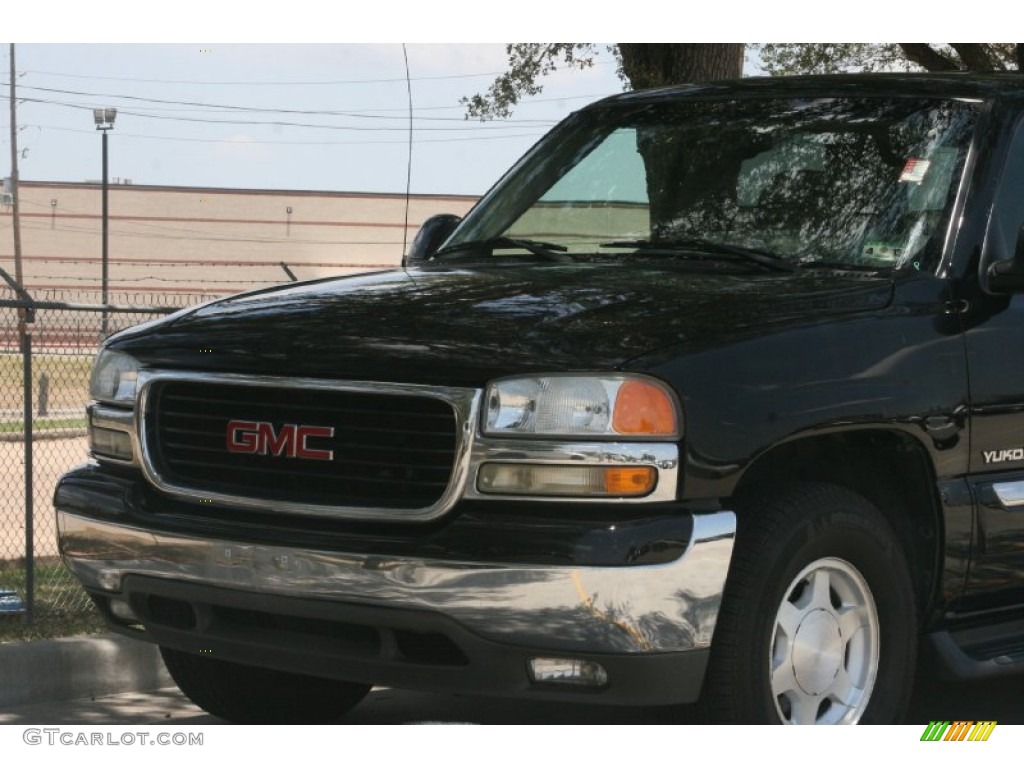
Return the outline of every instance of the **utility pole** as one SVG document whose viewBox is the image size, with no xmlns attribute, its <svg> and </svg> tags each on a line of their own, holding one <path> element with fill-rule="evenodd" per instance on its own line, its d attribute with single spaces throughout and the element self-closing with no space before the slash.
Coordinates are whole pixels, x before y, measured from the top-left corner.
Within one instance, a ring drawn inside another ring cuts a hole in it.
<svg viewBox="0 0 1024 768">
<path fill-rule="evenodd" d="M 9 47 L 10 69 L 10 94 L 9 101 L 10 123 L 11 169 L 11 191 L 13 199 L 12 220 L 13 243 L 15 264 L 15 279 L 19 286 L 23 285 L 22 259 L 20 229 L 20 217 L 18 160 L 16 106 L 16 85 L 15 46 L 12 42 Z"/>
<path fill-rule="evenodd" d="M 96 129 L 102 131 L 102 235 L 101 302 L 104 306 L 101 322 L 101 337 L 105 339 L 108 334 L 108 312 L 107 307 L 109 299 L 108 290 L 108 272 L 109 254 L 108 250 L 109 236 L 108 179 L 108 131 L 113 129 L 117 112 L 115 108 L 93 109 Z"/>
<path fill-rule="evenodd" d="M 35 574 L 34 569 L 34 495 L 32 400 L 32 341 L 30 322 L 34 320 L 34 312 L 29 314 L 33 305 L 29 304 L 18 309 L 18 326 L 23 362 L 24 475 L 25 535 L 25 567 L 26 617 L 27 623 L 32 624 L 34 619 Z M 9 47 L 10 73 L 10 133 L 11 155 L 12 228 L 15 263 L 15 279 L 19 299 L 24 301 L 26 297 L 23 285 L 22 256 L 21 247 L 16 105 L 16 78 L 15 46 L 12 42 Z"/>
</svg>

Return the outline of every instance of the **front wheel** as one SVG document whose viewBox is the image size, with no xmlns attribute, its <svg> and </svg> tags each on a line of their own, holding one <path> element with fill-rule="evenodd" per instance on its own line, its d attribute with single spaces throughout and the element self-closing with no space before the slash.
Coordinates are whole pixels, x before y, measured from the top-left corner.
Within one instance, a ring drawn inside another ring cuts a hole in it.
<svg viewBox="0 0 1024 768">
<path fill-rule="evenodd" d="M 209 713 L 230 722 L 246 724 L 318 724 L 334 722 L 361 701 L 370 690 L 370 686 L 354 683 L 319 678 L 249 666 L 161 647 L 161 654 L 172 679 L 192 702 Z"/>
<path fill-rule="evenodd" d="M 741 509 L 735 553 L 712 646 L 712 653 L 701 702 L 704 717 L 716 722 L 807 724 L 897 723 L 909 697 L 915 663 L 916 625 L 912 581 L 898 540 L 880 511 L 863 498 L 838 486 L 815 484 L 798 487 L 759 506 Z"/>
</svg>

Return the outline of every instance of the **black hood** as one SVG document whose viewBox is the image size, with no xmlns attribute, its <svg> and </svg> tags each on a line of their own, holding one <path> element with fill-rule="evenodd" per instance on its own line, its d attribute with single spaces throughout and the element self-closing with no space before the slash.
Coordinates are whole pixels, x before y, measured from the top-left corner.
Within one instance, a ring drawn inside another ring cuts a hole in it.
<svg viewBox="0 0 1024 768">
<path fill-rule="evenodd" d="M 643 355 L 671 345 L 702 347 L 845 313 L 876 311 L 889 303 L 893 289 L 887 279 L 808 272 L 802 273 L 715 274 L 695 273 L 692 265 L 617 264 L 497 266 L 386 272 L 305 283 L 246 294 L 212 303 L 139 330 L 128 330 L 111 341 L 111 346 L 131 353 L 148 366 L 195 370 L 473 386 L 498 376 L 540 371 L 613 370 Z"/>
</svg>

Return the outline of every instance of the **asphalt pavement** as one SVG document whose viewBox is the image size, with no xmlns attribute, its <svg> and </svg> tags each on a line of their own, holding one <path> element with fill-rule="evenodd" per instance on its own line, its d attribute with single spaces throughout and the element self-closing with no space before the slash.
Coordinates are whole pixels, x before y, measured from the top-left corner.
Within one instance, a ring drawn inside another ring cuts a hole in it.
<svg viewBox="0 0 1024 768">
<path fill-rule="evenodd" d="M 470 723 L 500 725 L 560 724 L 621 725 L 687 723 L 689 719 L 685 709 L 612 707 L 595 705 L 572 705 L 448 694 L 437 694 L 380 688 L 374 691 L 339 723 L 355 725 L 435 723 Z M 0 725 L 57 725 L 218 724 L 223 722 L 194 706 L 175 688 L 164 688 L 156 691 L 123 694 L 61 702 L 40 703 L 0 709 Z M 1001 724 L 1024 724 L 1024 684 L 1004 682 L 997 684 L 941 684 L 919 681 L 919 686 L 904 722 L 908 724 L 926 724 L 932 720 L 994 720 Z"/>
<path fill-rule="evenodd" d="M 595 705 L 576 705 L 377 688 L 339 723 L 352 725 L 430 723 L 531 724 L 577 724 L 622 725 L 686 723 L 689 719 L 686 708 L 632 708 Z M 193 706 L 176 688 L 154 686 L 156 690 L 72 696 L 59 701 L 27 700 L 17 704 L 0 705 L 0 725 L 55 725 L 214 724 L 222 722 Z M 1024 724 L 1024 678 L 968 683 L 952 683 L 935 680 L 926 670 L 919 670 L 905 724 L 926 724 L 932 720 L 994 720 L 1001 724 Z M 148 655 L 141 655 L 141 666 L 147 670 L 141 679 L 153 673 Z M 45 669 L 38 668 L 39 675 L 45 675 Z"/>
<path fill-rule="evenodd" d="M 149 691 L 173 685 L 154 645 L 112 634 L 93 635 L 26 642 L 0 644 L 0 709 L 50 702 L 65 702 L 95 698 L 130 692 Z"/>
</svg>

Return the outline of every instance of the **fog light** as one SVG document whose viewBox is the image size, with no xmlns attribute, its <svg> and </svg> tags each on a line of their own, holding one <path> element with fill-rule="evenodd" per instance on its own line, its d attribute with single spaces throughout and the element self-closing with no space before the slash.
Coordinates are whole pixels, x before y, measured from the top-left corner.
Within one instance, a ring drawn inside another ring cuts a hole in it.
<svg viewBox="0 0 1024 768">
<path fill-rule="evenodd" d="M 91 426 L 90 433 L 90 449 L 95 455 L 127 461 L 132 461 L 133 453 L 129 434 L 119 430 L 113 430 L 101 427 Z"/>
<path fill-rule="evenodd" d="M 132 624 L 139 623 L 140 619 L 134 612 L 129 604 L 126 600 L 119 598 L 111 598 L 108 603 L 109 610 L 113 616 L 123 622 Z"/>
<path fill-rule="evenodd" d="M 480 493 L 543 496 L 580 496 L 591 497 L 630 496 L 634 497 L 647 495 L 653 490 L 657 479 L 656 468 L 646 466 L 630 467 L 619 467 L 544 465 L 493 462 L 485 464 L 480 468 L 477 485 Z"/>
<path fill-rule="evenodd" d="M 577 659 L 535 657 L 530 659 L 529 666 L 530 676 L 533 682 L 539 684 L 553 684 L 597 688 L 604 687 L 608 682 L 608 676 L 606 670 L 599 664 L 593 661 Z"/>
</svg>

